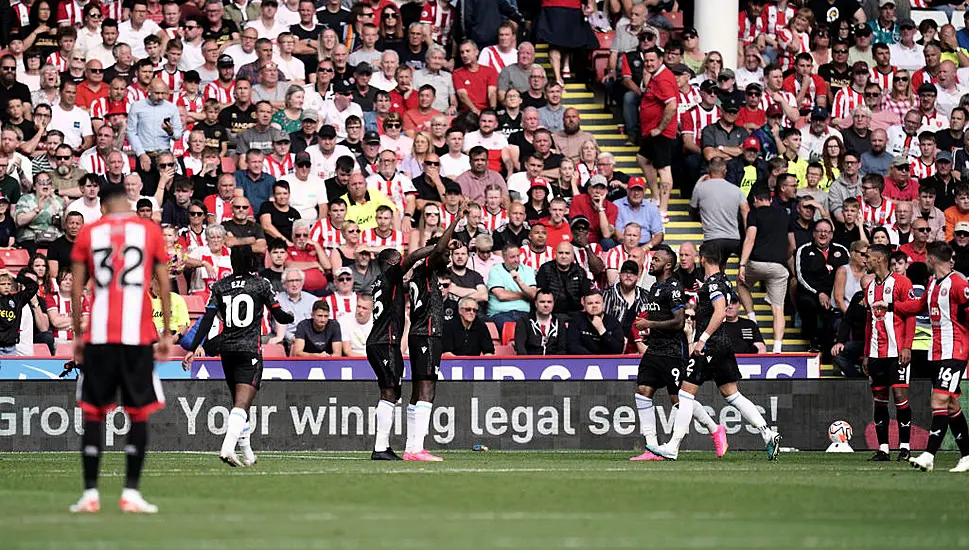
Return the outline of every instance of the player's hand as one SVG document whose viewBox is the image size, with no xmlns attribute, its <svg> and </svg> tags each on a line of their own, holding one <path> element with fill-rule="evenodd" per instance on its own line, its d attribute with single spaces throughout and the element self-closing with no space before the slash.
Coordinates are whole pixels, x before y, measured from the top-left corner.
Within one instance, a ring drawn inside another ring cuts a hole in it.
<svg viewBox="0 0 969 550">
<path fill-rule="evenodd" d="M 862 361 L 862 371 L 865 376 L 869 376 L 869 370 L 868 365 L 869 359 L 868 357 L 864 357 Z"/>
<path fill-rule="evenodd" d="M 641 331 L 647 329 L 649 325 L 647 319 L 636 319 L 633 325 L 636 329 Z"/>
<path fill-rule="evenodd" d="M 831 356 L 835 356 L 839 355 L 844 348 L 844 344 L 841 343 L 837 343 L 832 347 L 831 352 Z"/>
<path fill-rule="evenodd" d="M 159 335 L 159 340 L 155 348 L 155 359 L 161 361 L 167 360 L 170 354 L 172 342 L 172 335 L 166 331 Z"/>
<path fill-rule="evenodd" d="M 85 341 L 79 337 L 74 340 L 73 354 L 73 358 L 74 362 L 78 365 L 82 365 L 83 361 Z"/>
<path fill-rule="evenodd" d="M 705 346 L 705 342 L 697 341 L 691 346 L 690 356 L 701 355 L 703 350 Z"/>
<path fill-rule="evenodd" d="M 902 349 L 899 353 L 899 364 L 902 366 L 907 366 L 911 361 L 911 349 Z"/>
<path fill-rule="evenodd" d="M 464 246 L 462 241 L 461 241 L 457 239 L 451 239 L 448 246 L 449 250 L 453 251 Z"/>
<path fill-rule="evenodd" d="M 187 352 L 182 361 L 182 367 L 184 371 L 189 371 L 193 363 L 195 356 L 195 352 Z"/>
</svg>

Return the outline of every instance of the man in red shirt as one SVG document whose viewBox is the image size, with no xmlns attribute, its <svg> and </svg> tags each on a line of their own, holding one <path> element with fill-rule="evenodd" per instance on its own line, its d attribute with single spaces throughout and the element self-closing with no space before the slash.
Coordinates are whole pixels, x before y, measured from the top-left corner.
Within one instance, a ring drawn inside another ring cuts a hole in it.
<svg viewBox="0 0 969 550">
<path fill-rule="evenodd" d="M 766 112 L 763 107 L 762 97 L 763 95 L 763 87 L 758 83 L 754 82 L 747 85 L 745 92 L 745 105 L 740 109 L 736 125 L 743 127 L 750 133 L 766 124 Z"/>
<path fill-rule="evenodd" d="M 598 243 L 609 240 L 610 248 L 616 244 L 610 240 L 613 233 L 618 213 L 617 207 L 610 201 L 606 199 L 608 190 L 606 179 L 600 175 L 595 175 L 590 178 L 587 184 L 586 193 L 574 197 L 570 205 L 569 215 L 571 219 L 580 215 L 586 217 L 590 222 L 590 229 L 588 239 L 589 243 Z"/>
<path fill-rule="evenodd" d="M 896 202 L 903 201 L 914 201 L 918 200 L 918 193 L 919 185 L 918 181 L 910 177 L 911 167 L 907 158 L 903 155 L 894 159 L 891 164 L 889 171 L 889 177 L 885 179 L 885 187 L 883 193 L 884 196 Z"/>
<path fill-rule="evenodd" d="M 397 88 L 390 92 L 391 104 L 391 112 L 396 112 L 403 115 L 407 110 L 418 107 L 418 95 L 417 91 L 413 89 L 413 69 L 406 65 L 402 65 L 397 68 L 396 73 Z"/>
<path fill-rule="evenodd" d="M 75 339 L 74 361 L 87 367 L 79 381 L 79 405 L 84 415 L 84 430 L 82 438 L 82 459 L 85 489 L 80 500 L 70 510 L 76 513 L 96 513 L 101 508 L 97 485 L 105 415 L 115 407 L 118 391 L 122 393 L 122 402 L 132 421 L 127 442 L 127 476 L 119 504 L 123 512 L 156 513 L 158 509 L 144 500 L 138 489 L 147 444 L 149 415 L 164 406 L 164 398 L 154 373 L 153 356 L 168 357 L 171 341 L 170 332 L 158 333 L 152 320 L 152 305 L 146 289 L 153 275 L 158 278 L 163 326 L 169 326 L 171 317 L 167 251 L 161 231 L 157 224 L 134 215 L 121 186 L 109 186 L 102 189 L 101 204 L 105 216 L 98 221 L 83 227 L 77 237 L 71 255 L 73 278 L 80 283 L 71 289 L 72 326 L 75 333 L 84 337 Z M 83 293 L 89 276 L 94 282 L 87 327 L 82 327 Z M 152 347 L 157 340 L 157 351 Z"/>
<path fill-rule="evenodd" d="M 795 101 L 792 106 L 799 109 L 802 116 L 807 116 L 814 106 L 827 106 L 827 83 L 819 76 L 813 73 L 813 58 L 810 53 L 805 52 L 796 55 L 796 71 L 783 80 L 782 90 L 795 95 Z"/>
<path fill-rule="evenodd" d="M 476 115 L 484 108 L 496 108 L 497 94 L 497 83 L 498 75 L 494 68 L 478 64 L 479 50 L 475 43 L 470 40 L 465 40 L 460 46 L 459 51 L 463 66 L 453 72 L 452 79 L 461 111 L 470 111 Z"/>
<path fill-rule="evenodd" d="M 550 202 L 549 209 L 549 216 L 538 221 L 547 228 L 547 240 L 546 244 L 554 249 L 562 242 L 570 242 L 572 238 L 571 228 L 569 222 L 566 218 L 568 211 L 568 206 L 565 200 L 560 197 L 556 197 Z"/>
<path fill-rule="evenodd" d="M 436 95 L 436 90 L 429 84 L 423 84 L 417 94 L 417 98 L 418 102 L 417 106 L 404 112 L 403 117 L 403 126 L 405 134 L 413 139 L 414 135 L 419 131 L 429 131 L 430 127 L 430 122 L 433 117 L 442 113 L 432 108 L 432 105 Z"/>
<path fill-rule="evenodd" d="M 642 136 L 637 162 L 648 179 L 652 196 L 659 199 L 659 208 L 665 220 L 668 219 L 668 203 L 672 187 L 671 158 L 674 140 L 677 132 L 677 122 L 676 117 L 679 91 L 675 76 L 663 65 L 663 52 L 658 48 L 653 47 L 644 52 L 644 84 L 640 110 L 640 124 Z"/>
<path fill-rule="evenodd" d="M 907 243 L 900 246 L 899 251 L 905 253 L 908 257 L 909 265 L 916 262 L 927 263 L 927 246 L 931 229 L 926 220 L 919 216 L 912 223 L 912 227 L 911 240 Z"/>
<path fill-rule="evenodd" d="M 92 104 L 99 99 L 108 97 L 109 89 L 109 85 L 103 82 L 104 69 L 100 60 L 93 59 L 86 62 L 85 75 L 85 80 L 78 85 L 77 90 L 77 94 L 76 105 L 89 112 Z"/>
</svg>

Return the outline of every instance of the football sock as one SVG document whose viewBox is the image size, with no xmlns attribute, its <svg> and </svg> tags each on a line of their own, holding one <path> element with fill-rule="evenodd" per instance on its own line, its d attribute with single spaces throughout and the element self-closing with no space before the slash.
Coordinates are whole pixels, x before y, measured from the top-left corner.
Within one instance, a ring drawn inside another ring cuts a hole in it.
<svg viewBox="0 0 969 550">
<path fill-rule="evenodd" d="M 255 455 L 252 449 L 250 440 L 251 428 L 248 422 L 247 422 L 241 434 L 238 439 L 238 445 L 246 460 L 251 462 L 255 459 Z"/>
<path fill-rule="evenodd" d="M 704 407 L 699 401 L 694 400 L 693 413 L 693 418 L 699 422 L 712 434 L 718 427 Z"/>
<path fill-rule="evenodd" d="M 133 421 L 127 439 L 127 445 L 125 446 L 126 460 L 126 472 L 125 489 L 129 489 L 138 490 L 140 479 L 144 463 L 148 438 L 148 425 L 146 421 Z"/>
<path fill-rule="evenodd" d="M 760 432 L 765 443 L 770 442 L 771 432 L 767 427 L 767 423 L 754 404 L 738 391 L 726 398 L 727 403 L 737 408 L 745 420 Z"/>
<path fill-rule="evenodd" d="M 778 354 L 782 353 L 782 348 L 783 342 L 779 340 L 775 340 L 773 344 L 772 354 Z"/>
<path fill-rule="evenodd" d="M 945 436 L 948 427 L 949 421 L 947 410 L 945 408 L 941 409 L 933 409 L 932 414 L 932 421 L 930 429 L 929 436 L 926 448 L 926 452 L 935 455 L 938 451 Z"/>
<path fill-rule="evenodd" d="M 910 449 L 910 441 L 912 417 L 912 412 L 907 399 L 899 403 L 896 403 L 896 417 L 898 424 L 899 441 L 901 449 Z"/>
<path fill-rule="evenodd" d="M 416 405 L 412 404 L 408 404 L 406 410 L 406 437 L 405 452 L 412 453 L 420 451 L 421 450 L 415 446 L 417 445 L 416 441 L 418 433 L 416 411 Z"/>
<path fill-rule="evenodd" d="M 658 446 L 656 427 L 656 420 L 654 411 L 652 398 L 646 397 L 637 393 L 635 399 L 640 425 L 640 432 L 645 439 L 647 445 Z"/>
<path fill-rule="evenodd" d="M 679 398 L 678 408 L 675 419 L 672 436 L 669 442 L 669 446 L 673 449 L 678 450 L 680 443 L 687 433 L 691 422 L 693 418 L 694 396 L 685 391 L 681 390 L 677 393 Z"/>
<path fill-rule="evenodd" d="M 415 405 L 415 424 L 416 428 L 415 439 L 415 452 L 419 452 L 424 449 L 425 438 L 429 431 L 429 425 L 433 404 L 426 401 L 418 401 Z"/>
<path fill-rule="evenodd" d="M 888 405 L 887 400 L 878 398 L 874 398 L 873 403 L 873 420 L 875 427 L 876 437 L 879 444 L 879 450 L 888 453 L 889 418 Z"/>
<path fill-rule="evenodd" d="M 85 420 L 81 446 L 84 481 L 84 486 L 86 490 L 96 489 L 98 482 L 99 465 L 102 451 L 102 441 L 103 421 L 99 420 Z"/>
<path fill-rule="evenodd" d="M 381 399 L 378 403 L 376 411 L 376 434 L 374 451 L 379 452 L 386 451 L 389 447 L 390 432 L 393 426 L 395 404 Z"/>
<path fill-rule="evenodd" d="M 221 454 L 225 456 L 234 454 L 238 440 L 242 433 L 247 423 L 247 414 L 245 410 L 241 408 L 233 408 L 229 415 L 226 433 L 222 445 Z"/>
<path fill-rule="evenodd" d="M 962 456 L 969 456 L 969 425 L 961 409 L 949 416 L 949 427 L 958 446 Z"/>
</svg>

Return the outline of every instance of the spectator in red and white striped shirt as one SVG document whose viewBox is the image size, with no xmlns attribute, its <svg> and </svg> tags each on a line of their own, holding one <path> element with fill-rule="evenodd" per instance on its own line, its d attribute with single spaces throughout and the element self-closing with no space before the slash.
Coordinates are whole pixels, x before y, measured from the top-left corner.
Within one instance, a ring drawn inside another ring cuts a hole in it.
<svg viewBox="0 0 969 550">
<path fill-rule="evenodd" d="M 842 128 L 846 128 L 852 124 L 852 115 L 856 107 L 864 104 L 864 90 L 869 77 L 869 65 L 863 61 L 858 61 L 853 65 L 851 86 L 843 87 L 835 94 L 833 101 L 832 125 Z"/>
<path fill-rule="evenodd" d="M 357 304 L 357 294 L 353 292 L 353 275 L 351 267 L 339 267 L 334 270 L 334 282 L 335 292 L 325 298 L 330 308 L 331 316 L 334 320 L 338 320 L 345 316 L 354 314 Z"/>
<path fill-rule="evenodd" d="M 885 186 L 884 178 L 878 173 L 867 173 L 862 180 L 862 194 L 859 198 L 861 203 L 861 219 L 863 224 L 869 231 L 878 226 L 893 225 L 895 221 L 895 203 L 889 199 L 883 197 L 882 193 Z"/>
<path fill-rule="evenodd" d="M 920 180 L 933 176 L 936 172 L 935 162 L 937 153 L 937 142 L 934 132 L 924 131 L 919 134 L 919 147 L 921 155 L 910 162 L 910 177 Z"/>
</svg>

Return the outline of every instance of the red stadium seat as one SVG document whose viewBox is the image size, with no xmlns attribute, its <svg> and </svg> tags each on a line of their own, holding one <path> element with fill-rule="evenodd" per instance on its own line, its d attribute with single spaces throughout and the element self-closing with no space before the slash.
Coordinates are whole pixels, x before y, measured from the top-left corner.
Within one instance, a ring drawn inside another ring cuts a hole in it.
<svg viewBox="0 0 969 550">
<path fill-rule="evenodd" d="M 671 24 L 675 29 L 684 29 L 684 15 L 682 11 L 678 11 L 674 12 L 669 12 L 662 14 Z"/>
<path fill-rule="evenodd" d="M 36 344 L 36 342 L 33 346 L 33 355 L 37 357 L 49 357 L 51 356 L 49 348 L 46 344 Z"/>
<path fill-rule="evenodd" d="M 496 345 L 495 348 L 495 356 L 512 356 L 516 355 L 515 348 L 509 345 Z"/>
<path fill-rule="evenodd" d="M 497 345 L 500 345 L 500 337 L 497 330 L 495 323 L 488 321 L 490 322 L 485 322 L 491 336 L 492 341 Z"/>
<path fill-rule="evenodd" d="M 609 50 L 615 37 L 615 31 L 608 31 L 606 32 L 601 32 L 595 33 L 597 38 L 599 42 L 599 50 Z"/>
<path fill-rule="evenodd" d="M 286 358 L 285 348 L 280 344 L 267 344 L 263 346 L 263 356 L 266 358 Z"/>
<path fill-rule="evenodd" d="M 514 341 L 516 323 L 506 323 L 503 325 L 501 342 L 502 346 L 512 344 Z"/>
<path fill-rule="evenodd" d="M 60 358 L 69 359 L 73 358 L 73 341 L 68 341 L 66 342 L 58 342 L 57 344 L 55 357 Z"/>
<path fill-rule="evenodd" d="M 1 251 L 0 252 L 0 258 L 5 266 L 10 272 L 15 273 L 27 265 L 28 265 L 30 257 L 29 253 L 23 249 L 6 249 Z"/>
<path fill-rule="evenodd" d="M 226 173 L 232 173 L 236 171 L 236 165 L 235 160 L 231 156 L 227 156 L 222 158 L 222 171 Z"/>
<path fill-rule="evenodd" d="M 183 296 L 190 316 L 193 317 L 197 317 L 202 315 L 206 306 L 206 301 L 202 296 L 194 295 L 186 295 L 188 296 Z"/>
</svg>

